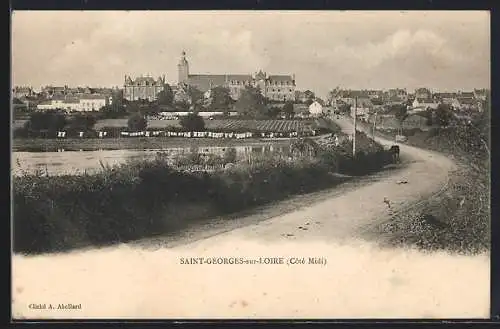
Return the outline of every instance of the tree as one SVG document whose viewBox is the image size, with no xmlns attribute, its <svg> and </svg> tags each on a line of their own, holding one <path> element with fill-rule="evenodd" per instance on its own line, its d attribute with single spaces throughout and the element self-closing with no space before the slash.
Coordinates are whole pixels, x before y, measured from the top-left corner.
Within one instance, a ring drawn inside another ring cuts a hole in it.
<svg viewBox="0 0 500 329">
<path fill-rule="evenodd" d="M 159 105 L 154 103 L 145 106 L 141 106 L 140 109 L 140 113 L 144 116 L 149 116 L 158 114 L 161 111 Z"/>
<path fill-rule="evenodd" d="M 436 112 L 436 120 L 437 124 L 441 127 L 445 127 L 448 126 L 453 116 L 453 113 L 450 105 L 448 104 L 440 103 L 437 108 L 435 114 Z"/>
<path fill-rule="evenodd" d="M 316 97 L 314 93 L 315 92 L 309 91 L 311 90 L 306 90 L 304 93 L 306 99 L 305 104 L 309 106 L 309 105 L 313 103 L 313 102 Z"/>
<path fill-rule="evenodd" d="M 399 134 L 401 134 L 402 129 L 404 120 L 408 117 L 408 110 L 406 105 L 400 104 L 394 104 L 390 106 L 390 110 L 398 121 L 399 122 L 400 130 Z"/>
<path fill-rule="evenodd" d="M 227 88 L 218 86 L 210 90 L 211 92 L 209 104 L 209 108 L 213 111 L 217 110 L 221 110 L 227 114 L 228 111 L 233 101 L 230 95 L 230 90 Z"/>
<path fill-rule="evenodd" d="M 203 92 L 196 87 L 194 86 L 188 86 L 187 92 L 189 99 L 190 104 L 201 104 L 203 100 L 204 94 Z"/>
<path fill-rule="evenodd" d="M 179 107 L 185 108 L 187 104 L 188 108 L 190 104 L 190 96 L 188 92 L 188 88 L 190 87 L 184 84 L 179 84 L 179 85 L 175 93 L 174 92 L 173 103 L 177 106 L 181 106 Z"/>
<path fill-rule="evenodd" d="M 338 96 L 341 88 L 337 87 L 336 88 L 328 92 L 327 101 L 331 106 L 335 101 L 335 100 Z"/>
<path fill-rule="evenodd" d="M 30 115 L 30 118 L 26 125 L 26 128 L 31 131 L 37 131 L 35 132 L 44 131 L 48 131 L 52 132 L 59 131 L 63 130 L 66 125 L 66 117 L 64 114 L 54 110 L 52 110 L 45 112 L 35 112 Z"/>
<path fill-rule="evenodd" d="M 95 117 L 96 116 L 85 114 L 79 114 L 75 116 L 70 120 L 69 124 L 70 128 L 75 130 L 82 131 L 87 131 L 92 130 L 95 125 L 97 121 Z"/>
<path fill-rule="evenodd" d="M 129 118 L 127 124 L 129 130 L 132 131 L 142 131 L 146 130 L 148 123 L 146 119 L 142 114 L 136 113 L 137 114 L 132 114 Z"/>
<path fill-rule="evenodd" d="M 131 114 L 135 114 L 140 113 L 141 107 L 139 102 L 135 101 L 132 101 L 128 103 L 126 107 L 126 112 L 127 112 Z"/>
<path fill-rule="evenodd" d="M 294 107 L 292 102 L 286 102 L 282 110 L 285 115 L 285 116 L 287 119 L 291 119 L 293 118 L 295 113 L 294 112 Z"/>
<path fill-rule="evenodd" d="M 338 106 L 338 109 L 341 114 L 342 113 L 350 113 L 351 109 L 351 105 L 346 103 L 343 103 Z"/>
<path fill-rule="evenodd" d="M 205 123 L 202 117 L 197 114 L 193 113 L 189 113 L 188 115 L 181 117 L 180 122 L 180 124 L 185 130 L 190 131 L 203 131 L 205 128 Z"/>
<path fill-rule="evenodd" d="M 174 94 L 172 89 L 170 85 L 168 84 L 164 84 L 163 89 L 158 93 L 157 98 L 157 103 L 160 105 L 172 105 L 174 98 Z"/>
<path fill-rule="evenodd" d="M 433 124 L 433 117 L 434 115 L 432 109 L 429 108 L 428 107 L 424 113 L 424 117 L 426 118 L 426 125 L 428 126 L 432 126 Z"/>
<path fill-rule="evenodd" d="M 237 159 L 237 152 L 235 148 L 234 147 L 230 147 L 225 150 L 223 157 L 224 164 L 237 162 L 236 161 Z"/>
<path fill-rule="evenodd" d="M 265 104 L 265 100 L 259 89 L 252 86 L 246 86 L 242 91 L 240 97 L 235 104 L 236 109 L 240 114 L 245 115 L 249 115 L 253 117 L 258 117 L 265 116 L 266 107 Z"/>
<path fill-rule="evenodd" d="M 319 150 L 320 149 L 318 144 L 313 140 L 309 138 L 301 138 L 291 143 L 290 148 L 292 154 L 301 156 L 306 156 L 311 157 L 317 154 Z"/>
<path fill-rule="evenodd" d="M 280 108 L 275 106 L 271 106 L 268 111 L 268 116 L 273 119 L 277 118 L 281 112 L 281 110 Z"/>
</svg>

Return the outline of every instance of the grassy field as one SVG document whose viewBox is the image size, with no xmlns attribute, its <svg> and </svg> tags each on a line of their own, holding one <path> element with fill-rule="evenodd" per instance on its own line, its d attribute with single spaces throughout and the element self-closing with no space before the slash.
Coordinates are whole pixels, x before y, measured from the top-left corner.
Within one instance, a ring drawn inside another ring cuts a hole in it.
<svg viewBox="0 0 500 329">
<path fill-rule="evenodd" d="M 212 120 L 205 120 L 205 126 L 207 130 L 232 130 L 230 129 L 239 130 L 246 129 L 254 131 L 260 131 L 264 132 L 268 131 L 279 132 L 304 131 L 310 130 L 314 121 L 310 120 L 249 120 L 227 119 L 221 120 L 216 119 Z M 102 119 L 104 120 L 99 120 L 95 126 L 95 129 L 101 129 L 105 127 L 127 127 L 127 119 Z M 180 120 L 148 120 L 148 128 L 159 128 L 180 127 Z"/>
</svg>

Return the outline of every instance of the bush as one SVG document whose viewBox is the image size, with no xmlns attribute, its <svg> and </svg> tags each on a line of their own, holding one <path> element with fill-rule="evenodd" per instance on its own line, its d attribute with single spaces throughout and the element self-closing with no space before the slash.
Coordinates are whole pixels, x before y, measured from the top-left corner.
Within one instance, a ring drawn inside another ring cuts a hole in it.
<svg viewBox="0 0 500 329">
<path fill-rule="evenodd" d="M 228 163 L 232 163 L 236 162 L 237 158 L 237 153 L 235 148 L 228 148 L 224 151 L 223 160 L 226 165 Z"/>
<path fill-rule="evenodd" d="M 63 130 L 67 123 L 65 114 L 61 112 L 53 110 L 55 111 L 35 112 L 30 115 L 30 119 L 26 122 L 25 128 L 30 131 L 35 133 L 42 132 L 47 132 L 51 133 Z"/>
<path fill-rule="evenodd" d="M 185 130 L 188 131 L 204 131 L 205 129 L 205 123 L 202 117 L 198 115 L 193 113 L 189 113 L 188 115 L 181 117 L 180 122 L 181 127 Z"/>
<path fill-rule="evenodd" d="M 136 113 L 137 114 L 132 114 L 129 118 L 127 124 L 129 131 L 135 131 L 133 132 L 141 131 L 145 131 L 147 128 L 147 120 L 143 115 Z"/>
<path fill-rule="evenodd" d="M 88 131 L 93 129 L 97 121 L 95 116 L 91 115 L 83 114 L 78 114 L 74 116 L 69 120 L 69 127 L 67 127 L 71 130 L 78 131 Z"/>
</svg>

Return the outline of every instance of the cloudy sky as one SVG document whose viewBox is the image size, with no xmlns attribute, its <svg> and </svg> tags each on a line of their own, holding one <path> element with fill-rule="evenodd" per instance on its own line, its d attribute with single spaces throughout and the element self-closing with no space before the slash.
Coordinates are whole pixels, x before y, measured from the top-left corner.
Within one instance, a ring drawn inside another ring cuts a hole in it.
<svg viewBox="0 0 500 329">
<path fill-rule="evenodd" d="M 488 12 L 422 12 L 258 11 L 201 11 L 195 12 L 137 11 L 133 12 L 117 11 L 17 11 L 12 14 L 12 77 L 14 85 L 30 85 L 38 89 L 42 85 L 57 85 L 122 86 L 124 75 L 166 75 L 168 82 L 177 82 L 177 64 L 181 51 L 186 50 L 191 73 L 251 73 L 261 69 L 274 74 L 296 74 L 297 88 L 314 90 L 320 97 L 336 86 L 347 88 L 388 88 L 399 87 L 412 89 L 423 86 L 441 90 L 471 89 L 475 87 L 489 87 L 490 75 L 490 24 Z"/>
</svg>

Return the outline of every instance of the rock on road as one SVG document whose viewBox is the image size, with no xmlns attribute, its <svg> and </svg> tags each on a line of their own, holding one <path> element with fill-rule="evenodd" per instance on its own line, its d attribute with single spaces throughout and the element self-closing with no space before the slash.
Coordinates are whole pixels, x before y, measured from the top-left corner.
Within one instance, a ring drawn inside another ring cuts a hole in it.
<svg viewBox="0 0 500 329">
<path fill-rule="evenodd" d="M 392 173 L 389 177 L 276 217 L 203 239 L 169 248 L 150 250 L 129 245 L 58 255 L 29 257 L 13 256 L 13 314 L 29 318 L 420 318 L 483 318 L 489 316 L 489 255 L 472 257 L 398 249 L 382 249 L 376 244 L 362 240 L 360 233 L 364 227 L 388 216 L 390 211 L 401 209 L 422 198 L 431 196 L 446 184 L 448 174 L 456 165 L 444 155 L 400 144 L 402 157 L 408 165 Z M 220 259 L 233 257 L 251 260 L 282 258 L 285 264 L 182 264 L 199 257 Z M 80 310 L 36 310 L 28 308 L 31 303 L 56 305 L 60 303 L 82 304 Z M 353 128 L 348 119 L 342 118 L 337 121 L 345 131 Z M 322 264 L 309 264 L 309 258 L 327 260 Z M 305 264 L 286 265 L 291 259 Z M 391 209 L 383 202 L 384 197 L 391 201 Z M 384 145 L 391 145 L 391 141 L 377 139 Z M 404 179 L 408 184 L 395 184 Z"/>
</svg>

